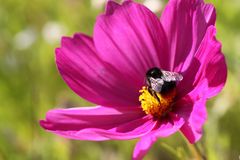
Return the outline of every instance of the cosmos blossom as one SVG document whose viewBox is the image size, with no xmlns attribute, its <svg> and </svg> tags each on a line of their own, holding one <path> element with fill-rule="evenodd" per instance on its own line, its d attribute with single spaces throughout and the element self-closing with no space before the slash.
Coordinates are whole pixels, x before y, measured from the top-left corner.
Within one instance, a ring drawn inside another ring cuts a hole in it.
<svg viewBox="0 0 240 160">
<path fill-rule="evenodd" d="M 221 51 L 221 43 L 215 39 L 216 32 L 215 25 L 216 15 L 214 6 L 210 4 L 205 4 L 203 0 L 170 0 L 162 13 L 160 19 L 146 7 L 133 1 L 127 0 L 120 4 L 113 1 L 108 1 L 105 13 L 99 16 L 94 27 L 93 38 L 79 32 L 72 37 L 62 37 L 61 47 L 56 49 L 56 62 L 59 71 L 64 80 L 73 91 L 83 98 L 98 105 L 94 107 L 84 107 L 65 109 L 54 109 L 47 112 L 46 119 L 40 121 L 40 125 L 49 132 L 68 138 L 78 140 L 91 140 L 91 141 L 140 139 L 136 145 L 133 154 L 133 159 L 142 159 L 155 141 L 159 138 L 168 136 L 179 131 L 192 143 L 198 142 L 202 135 L 202 127 L 207 118 L 206 101 L 220 92 L 226 82 L 227 72 L 225 58 Z M 146 74 L 154 67 L 170 72 L 177 73 L 183 77 L 181 81 L 173 83 L 172 89 L 166 93 L 152 91 L 151 87 L 146 82 Z"/>
</svg>

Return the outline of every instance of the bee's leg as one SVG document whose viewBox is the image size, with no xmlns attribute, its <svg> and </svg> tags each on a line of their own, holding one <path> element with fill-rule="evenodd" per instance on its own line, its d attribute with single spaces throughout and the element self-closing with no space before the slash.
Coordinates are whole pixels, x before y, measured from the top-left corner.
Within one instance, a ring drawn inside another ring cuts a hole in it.
<svg viewBox="0 0 240 160">
<path fill-rule="evenodd" d="M 156 99 L 157 99 L 157 100 L 160 104 L 160 100 L 155 91 L 153 90 L 149 87 L 148 88 L 148 92 Z"/>
<path fill-rule="evenodd" d="M 160 100 L 155 91 L 153 91 L 153 95 L 156 100 L 157 98 L 157 100 L 160 104 Z"/>
<path fill-rule="evenodd" d="M 155 96 L 155 91 L 154 91 L 149 87 L 148 86 L 148 91 L 151 95 L 155 97 L 156 95 Z"/>
</svg>

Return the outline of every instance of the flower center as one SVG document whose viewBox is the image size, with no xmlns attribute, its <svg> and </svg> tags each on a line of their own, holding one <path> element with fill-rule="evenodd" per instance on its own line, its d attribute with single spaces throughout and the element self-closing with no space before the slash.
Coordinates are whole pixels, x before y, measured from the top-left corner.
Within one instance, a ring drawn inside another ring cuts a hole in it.
<svg viewBox="0 0 240 160">
<path fill-rule="evenodd" d="M 174 88 L 168 92 L 163 94 L 162 93 L 152 92 L 148 89 L 149 88 L 145 86 L 139 91 L 141 94 L 139 97 L 139 101 L 141 102 L 141 106 L 143 110 L 146 114 L 150 114 L 154 116 L 155 117 L 159 118 L 165 115 L 170 111 L 176 95 L 176 88 Z"/>
</svg>

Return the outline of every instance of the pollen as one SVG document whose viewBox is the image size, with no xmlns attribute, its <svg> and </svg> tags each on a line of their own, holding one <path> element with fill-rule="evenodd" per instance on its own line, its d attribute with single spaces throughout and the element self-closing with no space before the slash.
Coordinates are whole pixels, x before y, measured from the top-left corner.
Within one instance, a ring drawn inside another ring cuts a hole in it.
<svg viewBox="0 0 240 160">
<path fill-rule="evenodd" d="M 139 92 L 142 94 L 139 97 L 139 101 L 141 102 L 141 106 L 143 110 L 146 114 L 150 114 L 154 116 L 155 117 L 160 118 L 165 115 L 171 110 L 174 99 L 176 95 L 176 88 L 173 89 L 167 93 L 163 94 L 154 92 L 154 95 L 151 93 L 149 91 L 145 85 Z"/>
</svg>

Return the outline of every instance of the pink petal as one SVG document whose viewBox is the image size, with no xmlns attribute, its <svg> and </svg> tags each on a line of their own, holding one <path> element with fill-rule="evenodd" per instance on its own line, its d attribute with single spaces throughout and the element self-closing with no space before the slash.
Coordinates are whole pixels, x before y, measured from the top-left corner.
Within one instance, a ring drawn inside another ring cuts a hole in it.
<svg viewBox="0 0 240 160">
<path fill-rule="evenodd" d="M 133 153 L 133 158 L 131 159 L 136 160 L 142 160 L 143 158 L 151 148 L 151 147 L 154 143 L 155 142 L 157 141 L 157 137 L 156 136 L 146 135 L 147 136 L 143 136 L 136 145 Z"/>
<path fill-rule="evenodd" d="M 184 118 L 177 114 L 173 112 L 170 112 L 168 116 L 164 119 L 160 120 L 161 121 L 157 124 L 159 125 L 154 128 L 156 129 L 151 132 L 153 133 L 158 137 L 167 137 L 171 135 L 172 134 L 173 134 L 179 130 L 184 123 L 185 122 Z"/>
<path fill-rule="evenodd" d="M 171 64 L 171 70 L 179 71 L 188 68 L 190 62 L 194 54 L 197 50 L 205 34 L 207 27 L 215 24 L 216 16 L 215 10 L 213 5 L 208 4 L 204 4 L 202 0 L 170 0 L 165 9 L 161 17 L 161 22 L 167 35 L 170 46 L 170 53 L 171 55 L 169 60 Z"/>
<path fill-rule="evenodd" d="M 206 103 L 206 98 L 202 98 L 195 102 L 188 98 L 190 97 L 187 96 L 176 102 L 174 109 L 174 112 L 178 114 L 185 119 L 185 123 L 184 124 L 181 128 L 181 131 L 184 135 L 189 141 L 190 143 L 194 143 L 200 139 L 202 135 L 202 128 L 207 118 Z"/>
<path fill-rule="evenodd" d="M 98 106 L 99 107 L 84 107 L 68 109 L 58 109 L 52 110 L 47 113 L 46 120 L 41 120 L 40 123 L 43 128 L 49 131 L 67 138 L 81 140 L 93 140 L 95 141 L 113 139 L 130 139 L 139 137 L 144 135 L 150 132 L 156 124 L 156 122 L 152 120 L 152 116 L 143 116 L 145 115 L 140 108 L 136 107 L 124 107 L 114 108 Z"/>
<path fill-rule="evenodd" d="M 216 30 L 214 26 L 210 26 L 207 31 L 205 36 L 196 53 L 188 69 L 184 74 L 184 80 L 179 84 L 178 88 L 180 97 L 188 95 L 193 99 L 198 99 L 202 97 L 209 98 L 216 95 L 223 87 L 226 81 L 227 75 L 227 69 L 225 60 L 224 56 L 221 52 L 221 44 L 215 39 Z"/>
<path fill-rule="evenodd" d="M 128 78 L 123 76 L 125 71 L 120 68 L 114 67 L 100 59 L 96 52 L 93 42 L 92 38 L 82 34 L 75 34 L 73 38 L 64 37 L 62 40 L 61 48 L 56 49 L 56 62 L 60 73 L 65 81 L 70 87 L 74 91 L 80 96 L 87 100 L 100 105 L 111 106 L 135 106 L 139 104 L 138 100 L 139 92 L 138 93 L 139 88 L 135 84 L 134 80 Z"/>
<path fill-rule="evenodd" d="M 184 120 L 182 117 L 175 113 L 170 112 L 168 117 L 166 117 L 163 119 L 159 120 L 154 129 L 148 134 L 142 137 L 141 137 L 140 141 L 136 144 L 133 155 L 133 159 L 135 160 L 139 160 L 143 158 L 147 153 L 150 149 L 152 145 L 157 139 L 159 137 L 166 137 L 178 131 L 183 125 L 185 121 Z"/>
<path fill-rule="evenodd" d="M 99 16 L 96 23 L 94 30 L 94 41 L 95 45 L 100 57 L 109 63 L 117 68 L 122 70 L 125 74 L 120 76 L 123 76 L 131 81 L 138 91 L 144 84 L 144 79 L 146 71 L 150 68 L 154 66 L 158 66 L 164 68 L 166 68 L 168 64 L 164 59 L 164 57 L 168 56 L 168 46 L 164 31 L 157 17 L 149 10 L 142 5 L 129 1 L 125 1 L 121 6 L 117 7 L 111 15 L 108 14 Z"/>
<path fill-rule="evenodd" d="M 115 9 L 117 9 L 120 5 L 117 3 L 111 0 L 109 0 L 107 3 L 105 14 L 108 15 L 110 15 L 114 13 Z"/>
</svg>

